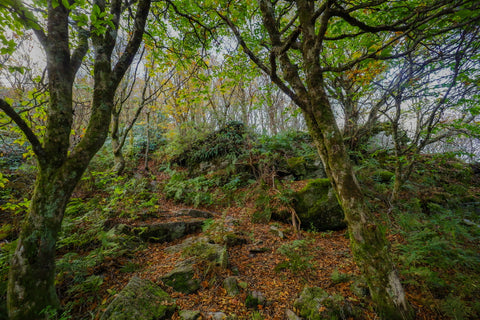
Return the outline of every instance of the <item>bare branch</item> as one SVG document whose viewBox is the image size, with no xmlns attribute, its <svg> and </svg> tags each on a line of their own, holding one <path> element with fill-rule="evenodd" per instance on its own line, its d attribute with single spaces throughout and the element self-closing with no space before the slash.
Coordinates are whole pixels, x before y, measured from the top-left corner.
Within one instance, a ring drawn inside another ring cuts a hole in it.
<svg viewBox="0 0 480 320">
<path fill-rule="evenodd" d="M 20 116 L 4 99 L 0 99 L 0 109 L 4 111 L 15 123 L 22 131 L 25 135 L 32 146 L 33 151 L 40 160 L 43 159 L 45 155 L 44 150 L 40 142 L 37 137 L 28 125 Z"/>
</svg>

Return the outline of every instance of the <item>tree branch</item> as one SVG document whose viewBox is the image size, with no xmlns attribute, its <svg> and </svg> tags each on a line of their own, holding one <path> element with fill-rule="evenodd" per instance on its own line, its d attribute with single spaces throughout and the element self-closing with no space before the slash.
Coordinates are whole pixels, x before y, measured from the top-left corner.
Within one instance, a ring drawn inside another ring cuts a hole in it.
<svg viewBox="0 0 480 320">
<path fill-rule="evenodd" d="M 0 98 L 0 109 L 4 111 L 16 124 L 22 131 L 25 135 L 32 146 L 33 151 L 40 160 L 44 158 L 45 156 L 44 150 L 40 142 L 36 136 L 28 125 L 12 107 L 4 100 Z"/>
<path fill-rule="evenodd" d="M 134 23 L 134 29 L 132 33 L 132 36 L 127 45 L 124 52 L 116 64 L 113 70 L 112 75 L 112 85 L 115 89 L 128 68 L 132 62 L 137 52 L 141 42 L 143 38 L 143 34 L 145 29 L 146 21 L 150 10 L 151 0 L 140 0 L 138 4 L 135 18 Z"/>
</svg>

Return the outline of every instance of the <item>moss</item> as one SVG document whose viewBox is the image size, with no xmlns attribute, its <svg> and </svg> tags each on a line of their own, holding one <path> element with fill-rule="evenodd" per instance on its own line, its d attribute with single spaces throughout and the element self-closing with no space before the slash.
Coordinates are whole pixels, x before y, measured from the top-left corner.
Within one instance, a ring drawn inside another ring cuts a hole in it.
<svg viewBox="0 0 480 320">
<path fill-rule="evenodd" d="M 299 178 L 303 177 L 305 176 L 307 172 L 306 167 L 306 161 L 305 157 L 292 157 L 287 159 L 287 165 L 289 169 L 293 174 L 295 176 Z"/>
<path fill-rule="evenodd" d="M 343 211 L 339 204 L 331 186 L 329 179 L 314 179 L 309 181 L 305 187 L 294 195 L 296 212 L 300 219 L 303 228 L 312 228 L 320 231 L 325 230 L 333 230 L 345 228 L 344 216 Z"/>
<path fill-rule="evenodd" d="M 168 294 L 155 284 L 147 280 L 143 280 L 135 276 L 116 298 L 112 302 L 108 307 L 100 320 L 116 320 L 139 319 L 151 320 L 158 319 L 169 319 L 176 309 L 176 305 L 174 304 L 172 299 Z"/>
<path fill-rule="evenodd" d="M 193 266 L 189 264 L 184 264 L 175 269 L 163 277 L 162 278 L 163 283 L 168 286 L 172 287 L 175 291 L 184 293 L 189 294 L 197 291 L 200 287 L 199 281 L 196 279 L 194 279 L 194 273 Z"/>
<path fill-rule="evenodd" d="M 381 183 L 387 183 L 391 182 L 395 174 L 387 170 L 378 170 L 373 173 L 373 179 Z"/>
</svg>

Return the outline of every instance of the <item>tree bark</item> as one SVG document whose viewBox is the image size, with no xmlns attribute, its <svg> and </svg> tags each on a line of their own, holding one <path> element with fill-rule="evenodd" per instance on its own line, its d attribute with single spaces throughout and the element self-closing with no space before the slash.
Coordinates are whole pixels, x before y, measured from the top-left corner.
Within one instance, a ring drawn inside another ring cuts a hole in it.
<svg viewBox="0 0 480 320">
<path fill-rule="evenodd" d="M 69 174 L 64 170 L 53 168 L 40 168 L 37 177 L 28 215 L 23 223 L 16 250 L 11 261 L 8 288 L 8 307 L 10 319 L 34 319 L 45 318 L 41 314 L 49 306 L 57 308 L 59 304 L 54 285 L 55 275 L 55 246 L 66 206 L 76 184 L 81 176 L 82 172 Z"/>
<path fill-rule="evenodd" d="M 87 167 L 91 159 L 104 143 L 108 134 L 115 91 L 120 81 L 131 62 L 141 42 L 150 5 L 151 0 L 140 0 L 137 7 L 133 32 L 123 54 L 113 68 L 111 61 L 121 10 L 122 0 L 110 1 L 113 25 L 103 34 L 91 32 L 95 49 L 94 76 L 95 81 L 91 116 L 84 137 L 69 154 L 70 134 L 73 120 L 72 91 L 75 75 L 88 49 L 86 33 L 79 33 L 79 45 L 70 56 L 69 29 L 68 24 L 70 12 L 61 3 L 54 5 L 48 0 L 48 31 L 47 35 L 39 28 L 34 30 L 46 51 L 50 98 L 47 114 L 46 130 L 42 145 L 32 131 L 5 101 L 0 101 L 0 108 L 6 111 L 25 134 L 33 146 L 39 169 L 36 180 L 34 192 L 26 219 L 23 223 L 15 252 L 11 261 L 7 294 L 7 306 L 10 320 L 42 319 L 48 316 L 41 314 L 49 307 L 56 309 L 59 303 L 54 284 L 55 276 L 55 248 L 65 209 L 73 190 Z M 101 10 L 105 10 L 105 1 L 93 1 Z"/>
</svg>

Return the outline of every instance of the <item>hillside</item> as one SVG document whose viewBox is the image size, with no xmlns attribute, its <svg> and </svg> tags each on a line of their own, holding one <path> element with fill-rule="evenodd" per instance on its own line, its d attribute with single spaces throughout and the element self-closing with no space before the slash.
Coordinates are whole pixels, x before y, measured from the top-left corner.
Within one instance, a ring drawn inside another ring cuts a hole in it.
<svg viewBox="0 0 480 320">
<path fill-rule="evenodd" d="M 237 127 L 213 133 L 185 148 L 174 157 L 165 158 L 165 147 L 159 146 L 145 171 L 143 159 L 131 160 L 124 176 L 103 170 L 111 159 L 106 149 L 97 156 L 74 193 L 66 211 L 61 236 L 57 246 L 57 290 L 63 306 L 63 319 L 99 319 L 133 277 L 147 279 L 164 289 L 174 300 L 177 307 L 170 318 L 179 319 L 188 317 L 182 310 L 198 311 L 191 319 L 271 319 L 297 319 L 294 314 L 311 320 L 327 316 L 337 319 L 377 319 L 365 284 L 351 254 L 348 231 L 342 226 L 320 231 L 318 226 L 298 214 L 301 230 L 292 226 L 292 213 L 296 214 L 299 193 L 325 179 L 310 139 L 300 132 L 257 140 L 248 138 Z M 393 205 L 388 201 L 392 185 L 392 169 L 388 153 L 379 153 L 358 160 L 356 171 L 371 206 L 388 235 L 408 298 L 416 312 L 416 319 L 476 319 L 480 314 L 480 306 L 475 298 L 479 295 L 480 238 L 479 215 L 480 176 L 474 167 L 447 155 L 422 155 L 410 180 L 402 189 L 397 203 Z M 2 192 L 1 261 L 1 297 L 5 299 L 8 262 L 25 208 L 22 203 L 31 190 L 31 170 L 25 165 L 6 174 L 9 180 Z M 320 287 L 327 293 L 317 306 L 313 297 L 298 299 L 305 287 Z M 307 311 L 300 301 L 306 300 L 314 311 Z M 322 205 L 321 210 L 333 210 L 333 205 Z M 335 198 L 325 197 L 327 203 Z M 216 150 L 205 155 L 205 150 Z"/>
</svg>

